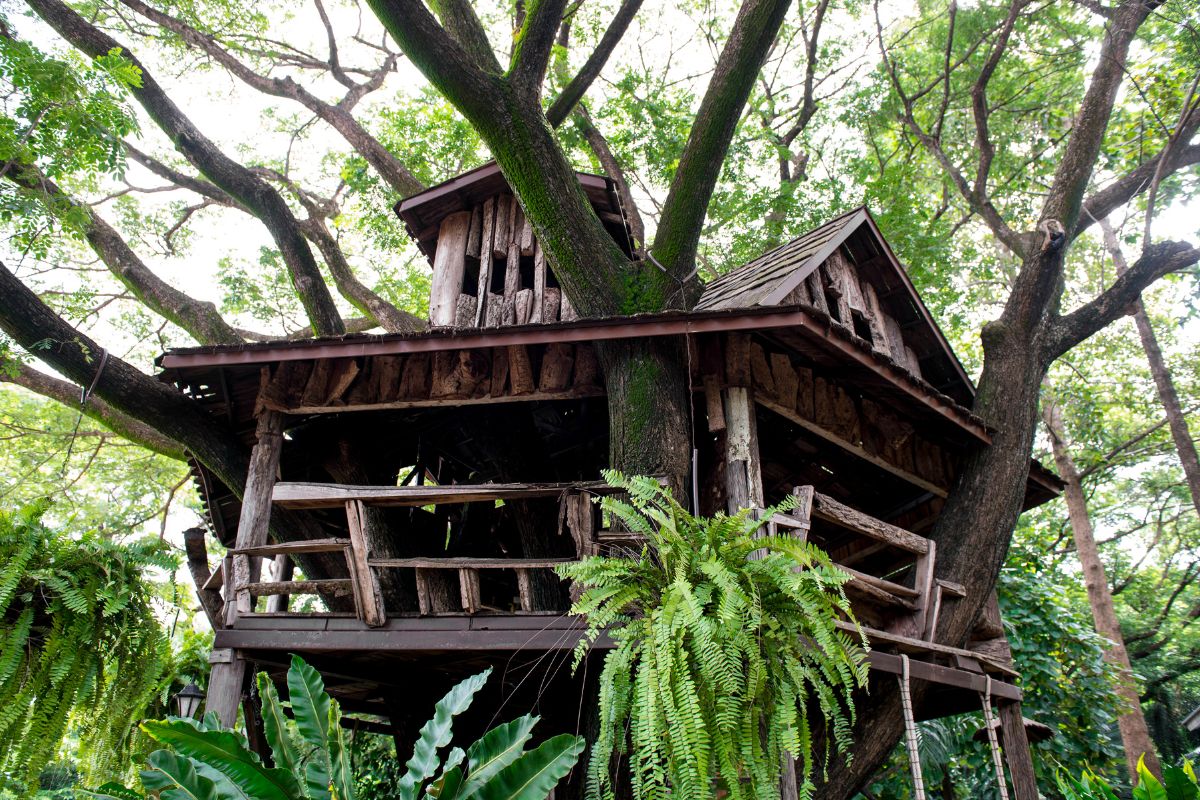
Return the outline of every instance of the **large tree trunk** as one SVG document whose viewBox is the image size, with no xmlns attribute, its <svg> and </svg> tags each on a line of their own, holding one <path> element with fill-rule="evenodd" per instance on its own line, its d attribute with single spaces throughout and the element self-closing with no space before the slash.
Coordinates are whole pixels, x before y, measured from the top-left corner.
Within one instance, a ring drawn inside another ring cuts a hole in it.
<svg viewBox="0 0 1200 800">
<path fill-rule="evenodd" d="M 1064 492 L 1076 549 L 1083 571 L 1085 585 L 1096 631 L 1111 642 L 1105 653 L 1105 660 L 1116 666 L 1119 672 L 1118 694 L 1124 706 L 1118 713 L 1118 723 L 1130 779 L 1136 782 L 1138 759 L 1144 754 L 1147 767 L 1155 774 L 1161 776 L 1161 768 L 1148 730 L 1122 632 L 1116 616 L 1111 592 L 1095 538 L 1079 473 L 1066 445 L 1061 408 L 1049 398 L 1044 402 L 1043 419 L 1050 434 L 1055 463 L 1065 484 Z"/>
</svg>

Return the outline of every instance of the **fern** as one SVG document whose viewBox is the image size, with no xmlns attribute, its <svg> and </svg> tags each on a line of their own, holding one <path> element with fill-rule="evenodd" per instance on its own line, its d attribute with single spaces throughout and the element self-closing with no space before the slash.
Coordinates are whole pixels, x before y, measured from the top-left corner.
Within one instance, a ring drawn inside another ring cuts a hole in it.
<svg viewBox="0 0 1200 800">
<path fill-rule="evenodd" d="M 629 558 L 593 557 L 559 567 L 560 574 L 585 588 L 571 612 L 587 618 L 587 629 L 575 653 L 576 668 L 602 632 L 614 638 L 617 646 L 606 655 L 600 681 L 600 726 L 588 764 L 587 791 L 591 800 L 612 800 L 614 756 L 627 754 L 632 788 L 638 800 L 713 796 L 715 783 L 733 800 L 777 800 L 784 753 L 798 761 L 801 797 L 812 797 L 814 772 L 828 762 L 830 751 L 815 753 L 809 713 L 815 708 L 838 751 L 847 753 L 854 716 L 853 690 L 866 684 L 866 639 L 850 637 L 836 627 L 837 619 L 853 619 L 843 587 L 848 579 L 818 547 L 786 537 L 755 538 L 761 525 L 747 511 L 705 519 L 692 516 L 655 480 L 607 471 L 605 480 L 626 493 L 626 499 L 602 498 L 602 511 L 648 539 L 640 554 Z M 767 515 L 790 510 L 791 501 L 767 510 Z"/>
<path fill-rule="evenodd" d="M 154 699 L 169 661 L 167 642 L 150 606 L 154 591 L 142 573 L 152 568 L 173 568 L 175 562 L 164 544 L 154 541 L 120 544 L 95 534 L 75 539 L 59 535 L 40 523 L 48 505 L 41 504 L 12 513 L 0 512 L 0 663 L 0 772 L 36 791 L 38 773 L 56 754 L 69 728 L 79 736 L 87 778 L 97 781 L 112 776 L 114 766 L 125 762 L 134 725 Z"/>
</svg>

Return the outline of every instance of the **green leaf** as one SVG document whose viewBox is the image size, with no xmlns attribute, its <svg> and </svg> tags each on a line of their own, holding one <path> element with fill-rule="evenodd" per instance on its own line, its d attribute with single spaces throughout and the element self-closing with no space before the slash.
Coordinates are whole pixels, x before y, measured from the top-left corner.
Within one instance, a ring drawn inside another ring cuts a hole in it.
<svg viewBox="0 0 1200 800">
<path fill-rule="evenodd" d="M 548 740 L 534 750 L 526 753 L 503 769 L 491 780 L 480 788 L 476 796 L 482 800 L 543 800 L 562 778 L 571 771 L 586 746 L 585 738 L 563 733 Z"/>
<path fill-rule="evenodd" d="M 297 727 L 301 737 L 314 749 L 305 766 L 305 782 L 308 794 L 314 800 L 326 800 L 330 797 L 331 769 L 329 754 L 329 721 L 330 699 L 324 688 L 323 681 L 318 672 L 297 655 L 293 655 L 287 678 L 289 697 Z"/>
<path fill-rule="evenodd" d="M 141 771 L 142 784 L 150 791 L 157 793 L 159 800 L 219 800 L 214 782 L 198 774 L 191 760 L 167 750 L 159 750 L 149 754 L 148 763 L 150 768 Z"/>
<path fill-rule="evenodd" d="M 142 726 L 143 730 L 156 741 L 170 746 L 178 753 L 195 761 L 198 768 L 206 767 L 226 778 L 233 789 L 243 796 L 257 800 L 292 800 L 301 796 L 299 785 L 291 772 L 283 769 L 265 767 L 257 756 L 246 747 L 241 737 L 229 731 L 201 731 L 190 720 L 146 721 Z"/>
<path fill-rule="evenodd" d="M 460 792 L 462 800 L 469 798 L 494 775 L 520 757 L 539 718 L 526 715 L 491 729 L 468 748 L 467 755 L 469 772 Z"/>
<path fill-rule="evenodd" d="M 1133 797 L 1137 800 L 1168 800 L 1167 792 L 1161 783 L 1145 765 L 1145 753 L 1139 757 L 1137 766 L 1138 784 L 1133 790 Z"/>
<path fill-rule="evenodd" d="M 434 715 L 422 728 L 413 749 L 413 753 L 406 765 L 407 769 L 398 786 L 400 800 L 416 800 L 420 786 L 435 774 L 440 764 L 438 750 L 448 744 L 451 738 L 453 717 L 465 711 L 470 705 L 474 696 L 489 678 L 491 667 L 457 684 L 436 704 Z"/>
<path fill-rule="evenodd" d="M 345 733 L 340 723 L 341 717 L 340 707 L 336 701 L 331 701 L 329 709 L 329 749 L 328 756 L 330 765 L 332 800 L 355 800 L 355 780 L 352 765 L 352 756 L 345 737 Z"/>
<path fill-rule="evenodd" d="M 1168 767 L 1163 769 L 1163 782 L 1168 800 L 1195 800 L 1200 794 L 1200 789 L 1184 768 L 1176 767 Z"/>
<path fill-rule="evenodd" d="M 260 700 L 264 731 L 265 736 L 272 752 L 274 762 L 278 767 L 286 769 L 298 776 L 299 760 L 287 733 L 287 720 L 274 685 L 267 674 L 260 672 L 257 676 L 257 683 Z"/>
<path fill-rule="evenodd" d="M 115 782 L 108 782 L 93 790 L 86 790 L 86 794 L 101 800 L 145 800 L 145 795 Z"/>
</svg>

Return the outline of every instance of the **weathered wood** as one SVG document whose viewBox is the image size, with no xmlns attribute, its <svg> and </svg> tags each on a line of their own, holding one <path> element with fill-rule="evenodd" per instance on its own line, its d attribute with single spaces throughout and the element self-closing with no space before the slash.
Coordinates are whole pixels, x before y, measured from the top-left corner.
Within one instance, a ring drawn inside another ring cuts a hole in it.
<svg viewBox="0 0 1200 800">
<path fill-rule="evenodd" d="M 756 402 L 788 419 L 803 428 L 848 452 L 942 499 L 947 496 L 946 488 L 933 484 L 911 470 L 902 468 L 878 455 L 867 451 L 863 447 L 840 436 L 824 426 L 813 421 L 812 417 L 800 415 L 796 409 L 786 408 L 771 398 L 755 396 Z"/>
<path fill-rule="evenodd" d="M 288 581 L 253 583 L 248 584 L 247 589 L 250 596 L 255 597 L 283 594 L 327 594 L 337 597 L 353 595 L 354 588 L 351 579 L 324 579 L 320 580 Z"/>
<path fill-rule="evenodd" d="M 561 316 L 561 303 L 562 297 L 560 289 L 555 287 L 548 287 L 544 289 L 543 298 L 543 311 L 542 322 L 552 322 L 559 321 Z"/>
<path fill-rule="evenodd" d="M 506 267 L 503 304 L 504 312 L 502 325 L 517 325 L 516 308 L 516 296 L 520 287 L 520 252 L 519 239 L 510 240 Z"/>
<path fill-rule="evenodd" d="M 888 343 L 888 349 L 893 360 L 902 367 L 906 365 L 907 359 L 902 331 L 897 321 L 889 315 L 883 317 L 885 335 Z"/>
<path fill-rule="evenodd" d="M 1020 703 L 1011 701 L 998 703 L 1004 751 L 1012 782 L 1013 800 L 1037 800 L 1040 796 L 1037 786 L 1035 772 Z"/>
<path fill-rule="evenodd" d="M 414 570 L 420 613 L 424 615 L 451 612 L 461 612 L 461 608 L 458 604 L 458 598 L 454 596 L 446 579 L 448 576 L 438 571 L 428 570 L 418 568 Z"/>
<path fill-rule="evenodd" d="M 478 302 L 478 297 L 469 294 L 463 293 L 458 296 L 454 325 L 459 328 L 464 328 L 473 327 L 476 315 Z"/>
<path fill-rule="evenodd" d="M 796 505 L 790 513 L 798 523 L 792 535 L 802 540 L 807 540 L 807 533 L 811 527 L 811 516 L 813 500 L 815 493 L 814 487 L 810 485 L 794 487 L 792 493 L 796 500 Z"/>
<path fill-rule="evenodd" d="M 760 508 L 764 506 L 761 468 L 754 405 L 751 390 L 744 387 L 732 386 L 722 391 L 726 425 L 725 441 L 726 495 L 727 511 L 732 514 L 744 508 Z"/>
<path fill-rule="evenodd" d="M 772 372 L 763 347 L 757 342 L 752 342 L 750 348 L 750 364 L 754 390 L 773 396 L 777 393 Z"/>
<path fill-rule="evenodd" d="M 225 581 L 225 561 L 223 560 L 212 573 L 202 586 L 202 589 L 220 591 L 224 585 Z"/>
<path fill-rule="evenodd" d="M 470 568 L 463 568 L 458 571 L 461 600 L 463 609 L 469 614 L 477 613 L 482 606 L 478 570 Z"/>
<path fill-rule="evenodd" d="M 430 294 L 430 324 L 434 326 L 451 326 L 455 324 L 458 305 L 458 298 L 463 288 L 467 248 L 471 218 L 470 212 L 462 211 L 447 215 L 440 224 L 437 247 L 435 252 Z"/>
<path fill-rule="evenodd" d="M 867 636 L 873 647 L 881 649 L 889 647 L 908 654 L 921 653 L 935 653 L 947 656 L 957 656 L 978 657 L 980 655 L 967 650 L 933 642 L 928 642 L 865 626 L 857 626 L 847 621 L 839 620 L 834 622 L 836 627 L 853 635 L 857 635 L 860 628 Z M 1016 676 L 1017 674 L 1010 665 L 1002 664 L 986 658 L 979 658 L 986 671 L 995 675 Z M 981 675 L 977 690 L 983 690 L 983 680 Z M 994 694 L 999 695 L 1001 684 L 994 689 Z M 1016 688 L 1009 686 L 1010 691 Z"/>
<path fill-rule="evenodd" d="M 386 611 L 379 584 L 369 563 L 369 550 L 365 533 L 366 521 L 366 509 L 361 500 L 352 500 L 345 503 L 350 541 L 348 552 L 348 562 L 352 567 L 352 575 L 355 586 L 355 594 L 361 617 L 368 626 L 375 627 L 383 624 L 386 620 Z"/>
<path fill-rule="evenodd" d="M 724 410 L 721 394 L 719 378 L 715 375 L 708 374 L 703 377 L 703 384 L 705 397 L 707 424 L 707 429 L 711 433 L 725 430 L 726 426 Z"/>
<path fill-rule="evenodd" d="M 727 335 L 725 342 L 725 373 L 727 384 L 735 386 L 749 386 L 751 382 L 750 351 L 750 338 L 748 334 L 735 332 Z"/>
<path fill-rule="evenodd" d="M 535 255 L 536 242 L 530 221 L 522 214 L 521 221 L 522 221 L 520 233 L 520 251 L 521 255 L 527 257 Z"/>
<path fill-rule="evenodd" d="M 341 552 L 345 547 L 350 545 L 350 539 L 334 537 L 322 539 L 304 540 L 280 543 L 272 543 L 254 547 L 230 549 L 231 554 L 263 557 L 287 554 L 332 552 Z"/>
<path fill-rule="evenodd" d="M 839 249 L 832 253 L 826 262 L 826 266 L 839 294 L 843 297 L 849 310 L 864 313 L 866 309 L 858 278 L 853 268 Z M 850 323 L 849 315 L 843 322 Z"/>
<path fill-rule="evenodd" d="M 534 391 L 535 385 L 531 362 L 526 348 L 521 345 L 508 346 L 509 375 L 511 391 L 513 395 L 527 394 Z"/>
<path fill-rule="evenodd" d="M 890 607 L 906 611 L 911 611 L 915 609 L 915 603 L 900 597 L 894 593 L 880 587 L 876 582 L 871 580 L 871 576 L 856 572 L 847 568 L 843 568 L 852 575 L 851 579 L 845 586 L 847 593 L 853 595 L 857 595 L 868 601 L 875 610 Z"/>
<path fill-rule="evenodd" d="M 408 356 L 405 360 L 399 382 L 397 394 L 399 398 L 413 399 L 430 397 L 432 385 L 430 353 L 415 353 Z"/>
<path fill-rule="evenodd" d="M 244 661 L 236 657 L 233 648 L 214 648 L 209 658 L 211 666 L 204 711 L 215 713 L 223 726 L 232 728 L 236 721 L 238 705 L 240 704 L 246 671 L 246 665 Z"/>
<path fill-rule="evenodd" d="M 272 505 L 272 494 L 278 469 L 282 446 L 283 414 L 274 410 L 267 410 L 259 417 L 256 432 L 256 443 L 252 451 L 239 519 L 236 547 L 242 549 L 266 544 Z M 244 587 L 255 579 L 258 573 L 258 559 L 236 554 L 233 559 L 233 578 L 231 582 L 235 592 L 235 603 L 226 605 L 227 624 L 232 624 L 238 613 L 247 613 L 253 610 L 252 596 Z"/>
<path fill-rule="evenodd" d="M 483 228 L 483 205 L 476 205 L 471 209 L 471 213 L 467 243 L 466 248 L 466 255 L 475 258 L 479 258 L 481 254 L 481 247 Z"/>
<path fill-rule="evenodd" d="M 886 353 L 890 350 L 887 339 L 885 318 L 886 313 L 883 309 L 874 286 L 865 280 L 860 280 L 866 308 L 865 314 L 870 330 L 872 347 L 879 352 Z"/>
<path fill-rule="evenodd" d="M 850 321 L 850 310 L 842 287 L 839 282 L 839 275 L 830 269 L 830 263 L 826 262 L 820 266 L 818 270 L 827 289 L 827 296 L 833 300 L 829 308 L 829 312 L 835 320 L 846 326 Z"/>
<path fill-rule="evenodd" d="M 481 385 L 490 388 L 489 360 L 483 352 L 474 350 L 459 350 L 457 351 L 439 351 L 434 354 L 432 382 L 430 393 L 430 398 L 460 398 L 471 397 Z"/>
<path fill-rule="evenodd" d="M 324 400 L 328 393 L 327 389 L 334 362 L 330 359 L 320 359 L 315 361 L 307 382 L 300 398 L 300 403 L 304 405 L 324 405 Z"/>
<path fill-rule="evenodd" d="M 857 446 L 861 440 L 861 427 L 859 415 L 854 400 L 840 384 L 817 376 L 814 381 L 814 418 L 815 422 L 831 431 L 839 437 Z"/>
<path fill-rule="evenodd" d="M 521 569 L 552 568 L 561 564 L 575 561 L 570 558 L 515 558 L 431 557 L 414 557 L 412 558 L 373 558 L 368 561 L 369 566 L 376 568 L 416 568 L 424 570 L 497 569 Z"/>
<path fill-rule="evenodd" d="M 820 271 L 813 271 L 805 280 L 812 306 L 822 313 L 828 315 L 829 313 L 829 308 L 824 289 L 823 279 Z"/>
<path fill-rule="evenodd" d="M 341 404 L 343 396 L 358 376 L 360 369 L 357 359 L 349 358 L 334 360 L 331 374 L 327 385 L 324 400 L 325 405 Z"/>
<path fill-rule="evenodd" d="M 273 498 L 275 503 L 286 508 L 339 508 L 349 501 L 357 499 L 374 506 L 415 507 L 427 505 L 531 499 L 555 497 L 572 490 L 584 490 L 595 493 L 609 493 L 614 491 L 607 483 L 597 481 L 568 483 L 512 483 L 398 486 L 368 486 L 344 484 L 297 482 L 279 482 L 275 484 Z"/>
<path fill-rule="evenodd" d="M 477 304 L 474 327 L 484 327 L 487 317 L 487 307 L 492 300 L 489 296 L 491 273 L 493 262 L 493 250 L 495 206 L 494 198 L 488 198 L 482 205 L 482 231 L 480 249 L 480 264 L 476 295 L 477 299 Z"/>
<path fill-rule="evenodd" d="M 914 565 L 914 587 L 917 591 L 919 610 L 913 621 L 912 635 L 917 638 L 925 637 L 930 616 L 933 612 L 933 606 L 936 601 L 935 573 L 936 569 L 936 542 L 930 539 L 928 552 L 918 556 Z"/>
<path fill-rule="evenodd" d="M 561 391 L 571 384 L 571 371 L 574 361 L 574 349 L 571 344 L 552 342 L 546 346 L 542 360 L 538 384 L 539 391 Z"/>
<path fill-rule="evenodd" d="M 522 611 L 529 612 L 534 611 L 532 577 L 529 569 L 523 568 L 517 568 L 516 570 L 518 585 L 518 592 L 519 604 Z"/>
<path fill-rule="evenodd" d="M 775 391 L 775 396 L 781 405 L 795 407 L 800 384 L 800 378 L 788 355 L 781 353 L 771 353 L 769 358 L 770 362 L 770 371 L 772 375 Z"/>
<path fill-rule="evenodd" d="M 533 288 L 534 296 L 529 322 L 534 323 L 540 323 L 544 321 L 545 305 L 545 294 L 547 274 L 547 267 L 544 253 L 539 244 L 535 240 L 534 245 L 534 284 Z"/>
<path fill-rule="evenodd" d="M 509 364 L 507 347 L 491 348 L 491 374 L 489 384 L 489 396 L 495 398 L 505 394 L 509 375 Z"/>
<path fill-rule="evenodd" d="M 372 375 L 373 395 L 377 402 L 383 402 L 398 397 L 402 371 L 406 364 L 412 357 L 407 358 L 393 355 L 376 356 Z"/>
<path fill-rule="evenodd" d="M 507 258 L 511 236 L 511 206 L 513 199 L 511 195 L 502 195 L 495 198 L 495 212 L 491 255 L 498 260 Z"/>
<path fill-rule="evenodd" d="M 510 393 L 495 397 L 488 397 L 488 384 L 480 382 L 471 396 L 453 397 L 404 398 L 354 406 L 338 406 L 292 407 L 288 412 L 296 414 L 314 414 L 337 413 L 348 411 L 363 411 L 439 407 L 456 407 L 474 405 L 493 405 L 498 403 L 567 400 L 606 396 L 604 386 L 572 386 L 556 392 L 543 392 L 536 390 L 519 394 Z"/>
<path fill-rule="evenodd" d="M 821 493 L 814 493 L 812 515 L 817 518 L 832 522 L 869 538 L 886 543 L 911 553 L 923 555 L 929 552 L 931 543 L 929 540 L 853 509 Z"/>
<path fill-rule="evenodd" d="M 520 289 L 516 292 L 515 303 L 515 324 L 520 325 L 529 324 L 532 320 L 532 314 L 534 302 L 534 293 L 532 289 Z"/>
</svg>

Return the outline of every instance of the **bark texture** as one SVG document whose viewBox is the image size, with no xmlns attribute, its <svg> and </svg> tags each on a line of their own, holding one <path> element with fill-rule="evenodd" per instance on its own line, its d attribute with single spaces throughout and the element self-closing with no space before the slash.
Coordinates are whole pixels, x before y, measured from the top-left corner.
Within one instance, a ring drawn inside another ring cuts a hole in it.
<svg viewBox="0 0 1200 800">
<path fill-rule="evenodd" d="M 1144 753 L 1146 766 L 1156 775 L 1161 777 L 1161 769 L 1142 710 L 1138 692 L 1124 637 L 1117 618 L 1105 569 L 1101 560 L 1079 473 L 1067 446 L 1061 408 L 1053 399 L 1047 398 L 1043 406 L 1043 420 L 1050 435 L 1054 460 L 1060 476 L 1066 485 L 1064 492 L 1076 550 L 1081 565 L 1095 629 L 1111 643 L 1105 653 L 1105 660 L 1117 667 L 1120 681 L 1117 691 L 1124 707 L 1118 711 L 1118 721 L 1129 777 L 1136 781 L 1138 760 Z"/>
</svg>

